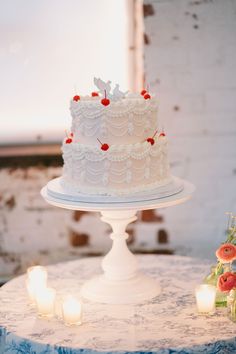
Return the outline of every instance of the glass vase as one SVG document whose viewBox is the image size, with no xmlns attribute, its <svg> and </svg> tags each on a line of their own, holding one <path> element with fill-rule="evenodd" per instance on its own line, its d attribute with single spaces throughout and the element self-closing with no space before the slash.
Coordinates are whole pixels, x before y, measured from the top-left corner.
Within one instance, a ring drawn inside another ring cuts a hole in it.
<svg viewBox="0 0 236 354">
<path fill-rule="evenodd" d="M 236 289 L 232 289 L 234 290 L 231 290 L 227 298 L 228 315 L 231 321 L 236 322 Z"/>
<path fill-rule="evenodd" d="M 211 285 L 215 285 L 217 288 L 217 282 L 220 275 L 226 272 L 227 272 L 231 271 L 232 267 L 231 263 L 227 263 L 223 264 L 218 264 L 218 266 L 216 267 L 212 267 L 211 272 L 204 280 L 204 283 Z M 228 293 L 222 292 L 218 290 L 217 289 L 216 296 L 216 304 L 215 302 L 216 307 L 227 307 L 227 299 Z M 217 272 L 216 270 L 217 268 Z"/>
<path fill-rule="evenodd" d="M 216 307 L 227 307 L 227 293 L 222 292 L 218 290 L 217 289 L 216 296 Z"/>
</svg>

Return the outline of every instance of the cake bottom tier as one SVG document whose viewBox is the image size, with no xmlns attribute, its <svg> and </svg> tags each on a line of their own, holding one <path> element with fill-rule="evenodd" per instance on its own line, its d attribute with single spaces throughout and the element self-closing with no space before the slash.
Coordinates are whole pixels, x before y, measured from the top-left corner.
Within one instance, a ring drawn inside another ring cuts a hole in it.
<svg viewBox="0 0 236 354">
<path fill-rule="evenodd" d="M 78 143 L 64 144 L 62 148 L 64 162 L 63 173 L 61 183 L 64 189 L 72 192 L 76 192 L 99 195 L 127 195 L 155 188 L 167 184 L 171 181 L 168 157 L 168 152 L 167 139 L 163 137 L 155 140 L 153 145 L 147 142 L 130 145 L 112 146 L 106 152 L 96 147 L 83 145 Z"/>
</svg>

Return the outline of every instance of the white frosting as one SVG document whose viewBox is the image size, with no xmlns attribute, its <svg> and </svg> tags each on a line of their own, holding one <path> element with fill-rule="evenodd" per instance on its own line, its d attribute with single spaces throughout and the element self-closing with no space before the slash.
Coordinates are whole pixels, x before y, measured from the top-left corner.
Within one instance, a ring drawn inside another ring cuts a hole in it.
<svg viewBox="0 0 236 354">
<path fill-rule="evenodd" d="M 93 97 L 85 96 L 76 101 L 72 100 L 70 106 L 72 121 L 73 142 L 68 144 L 64 141 L 62 148 L 64 163 L 62 182 L 63 187 L 69 191 L 90 194 L 119 195 L 128 195 L 132 193 L 143 191 L 167 184 L 171 181 L 169 167 L 166 137 L 155 137 L 155 142 L 152 146 L 146 139 L 153 137 L 157 128 L 157 100 L 152 94 L 150 99 L 146 99 L 140 94 L 126 94 L 119 90 L 118 84 L 111 93 L 110 81 L 106 82 L 95 78 L 95 83 L 101 95 L 104 90 L 111 103 L 105 107 L 101 102 L 102 96 Z M 98 140 L 103 144 L 109 144 L 109 149 L 105 151 L 101 150 L 101 146 Z"/>
<path fill-rule="evenodd" d="M 103 106 L 101 103 L 101 97 L 85 97 L 78 101 L 77 102 L 72 100 L 70 107 L 72 118 L 72 125 L 71 130 L 74 134 L 74 141 L 84 144 L 97 145 L 97 137 L 104 143 L 120 145 L 125 144 L 130 144 L 145 141 L 147 137 L 151 137 L 154 133 L 157 126 L 157 101 L 155 97 L 146 100 L 140 95 L 135 95 L 134 97 L 124 98 L 117 101 L 113 101 L 107 106 Z"/>
<path fill-rule="evenodd" d="M 68 184 L 68 183 L 65 179 L 61 180 L 61 184 L 63 188 L 69 192 L 76 193 L 90 194 L 99 195 L 122 196 L 130 195 L 136 193 L 140 193 L 138 192 L 153 190 L 156 188 L 161 187 L 171 182 L 173 178 L 169 177 L 161 181 L 154 182 L 147 185 L 145 184 L 135 187 L 129 187 L 121 189 L 114 188 L 94 187 L 79 187 L 74 184 Z"/>
<path fill-rule="evenodd" d="M 147 142 L 125 145 L 113 145 L 106 151 L 101 150 L 101 148 L 77 143 L 68 144 L 64 143 L 62 148 L 64 161 L 63 175 L 62 184 L 68 191 L 72 191 L 93 194 L 103 194 L 114 195 L 127 194 L 153 188 L 170 182 L 170 177 L 167 150 L 167 141 L 166 137 L 156 138 L 154 146 Z"/>
</svg>

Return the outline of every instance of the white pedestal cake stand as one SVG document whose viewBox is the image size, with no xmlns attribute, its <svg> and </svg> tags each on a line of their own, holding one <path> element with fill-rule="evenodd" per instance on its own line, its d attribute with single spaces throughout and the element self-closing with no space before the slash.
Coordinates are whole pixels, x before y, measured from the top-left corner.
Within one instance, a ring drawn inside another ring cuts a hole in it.
<svg viewBox="0 0 236 354">
<path fill-rule="evenodd" d="M 136 220 L 136 215 L 137 211 L 167 207 L 182 203 L 189 199 L 194 191 L 195 187 L 186 181 L 173 177 L 173 181 L 167 186 L 143 193 L 137 193 L 133 196 L 125 197 L 92 196 L 90 195 L 69 193 L 64 191 L 60 183 L 61 178 L 57 178 L 51 181 L 41 190 L 41 194 L 46 201 L 55 206 L 68 209 L 76 210 L 101 212 L 101 220 L 109 224 L 113 231 L 110 236 L 113 241 L 112 248 L 103 259 L 101 265 L 104 273 L 87 281 L 83 286 L 81 292 L 82 296 L 90 301 L 114 304 L 124 304 L 141 302 L 152 298 L 158 295 L 161 291 L 159 282 L 139 272 L 136 258 L 130 251 L 127 246 L 126 240 L 129 236 L 125 231 L 128 224 Z"/>
</svg>

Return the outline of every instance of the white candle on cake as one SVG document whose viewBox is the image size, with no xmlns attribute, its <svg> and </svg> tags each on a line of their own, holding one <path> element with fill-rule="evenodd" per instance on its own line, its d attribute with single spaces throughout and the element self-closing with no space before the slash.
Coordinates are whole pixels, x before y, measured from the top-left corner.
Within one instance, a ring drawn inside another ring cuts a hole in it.
<svg viewBox="0 0 236 354">
<path fill-rule="evenodd" d="M 196 288 L 195 292 L 197 307 L 199 313 L 213 313 L 215 310 L 215 303 L 216 291 L 216 287 L 212 285 L 205 284 L 201 284 Z"/>
<path fill-rule="evenodd" d="M 74 297 L 70 296 L 69 296 L 63 301 L 62 306 L 62 312 L 64 323 L 69 326 L 72 325 L 80 325 L 82 322 L 82 305 L 80 301 Z"/>
</svg>

